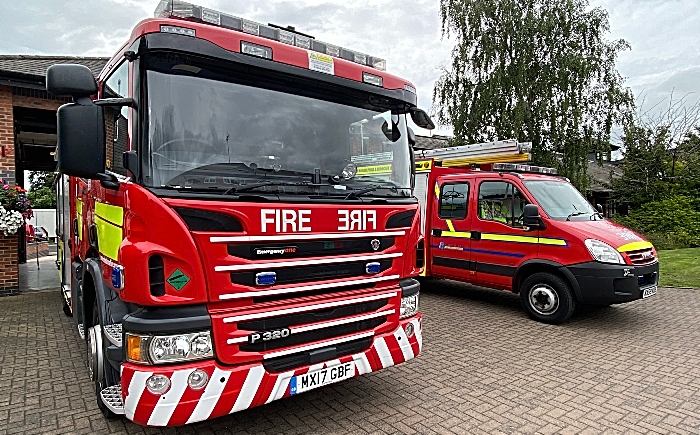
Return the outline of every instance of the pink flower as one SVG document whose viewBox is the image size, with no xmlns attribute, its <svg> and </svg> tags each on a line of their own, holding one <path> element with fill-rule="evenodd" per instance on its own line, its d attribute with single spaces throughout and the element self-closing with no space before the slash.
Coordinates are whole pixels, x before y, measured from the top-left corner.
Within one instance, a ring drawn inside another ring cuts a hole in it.
<svg viewBox="0 0 700 435">
<path fill-rule="evenodd" d="M 9 188 L 9 184 L 8 186 L 7 184 L 2 187 L 6 190 L 10 189 Z"/>
</svg>

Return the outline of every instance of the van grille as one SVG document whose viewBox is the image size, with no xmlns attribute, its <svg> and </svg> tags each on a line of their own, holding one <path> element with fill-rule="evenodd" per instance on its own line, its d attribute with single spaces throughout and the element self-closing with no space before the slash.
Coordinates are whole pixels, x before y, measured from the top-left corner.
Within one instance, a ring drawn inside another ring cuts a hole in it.
<svg viewBox="0 0 700 435">
<path fill-rule="evenodd" d="M 639 250 L 626 252 L 631 262 L 636 265 L 645 265 L 654 263 L 657 259 L 654 255 L 653 249 L 649 248 Z"/>
</svg>

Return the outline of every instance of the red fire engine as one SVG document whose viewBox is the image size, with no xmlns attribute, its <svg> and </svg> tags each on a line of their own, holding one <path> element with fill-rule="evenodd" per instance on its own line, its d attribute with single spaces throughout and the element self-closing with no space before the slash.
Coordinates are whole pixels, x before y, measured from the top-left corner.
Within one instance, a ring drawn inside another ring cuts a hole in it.
<svg viewBox="0 0 700 435">
<path fill-rule="evenodd" d="M 531 144 L 512 141 L 499 141 L 444 149 L 417 152 L 419 172 L 416 179 L 416 194 L 421 202 L 426 260 L 425 276 L 451 279 L 491 288 L 508 290 L 520 294 L 521 305 L 531 318 L 548 323 L 562 323 L 572 315 L 577 304 L 610 305 L 648 297 L 656 294 L 659 268 L 657 255 L 653 245 L 638 234 L 603 217 L 601 208 L 594 208 L 565 178 L 555 176 L 557 170 L 527 165 Z"/>
<path fill-rule="evenodd" d="M 74 102 L 58 109 L 59 219 L 64 305 L 86 342 L 88 364 L 100 408 L 108 416 L 122 414 L 140 425 L 175 426 L 214 418 L 404 362 L 417 356 L 421 348 L 421 318 L 418 309 L 419 283 L 412 278 L 422 271 L 423 256 L 416 255 L 420 236 L 418 203 L 411 193 L 414 167 L 411 146 L 416 137 L 407 125 L 408 115 L 420 127 L 433 128 L 427 115 L 416 107 L 415 87 L 409 82 L 385 72 L 385 60 L 323 42 L 289 28 L 261 24 L 177 0 L 161 1 L 154 19 L 143 20 L 95 81 L 87 69 L 76 65 L 53 65 L 47 73 L 47 89 L 52 95 L 73 97 Z M 378 162 L 391 169 L 380 177 L 364 169 Z"/>
</svg>

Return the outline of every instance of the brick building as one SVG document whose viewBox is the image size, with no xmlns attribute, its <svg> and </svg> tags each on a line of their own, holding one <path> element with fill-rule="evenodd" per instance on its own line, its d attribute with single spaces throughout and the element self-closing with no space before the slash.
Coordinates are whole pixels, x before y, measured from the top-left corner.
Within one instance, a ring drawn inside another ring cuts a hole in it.
<svg viewBox="0 0 700 435">
<path fill-rule="evenodd" d="M 56 118 L 55 113 L 58 107 L 69 99 L 51 97 L 45 90 L 45 73 L 49 66 L 59 63 L 76 63 L 87 65 L 96 77 L 108 59 L 104 58 L 11 55 L 0 55 L 0 177 L 7 183 L 25 187 L 24 170 L 34 170 L 51 171 L 55 169 L 54 153 L 56 144 Z M 19 285 L 18 263 L 24 256 L 25 248 L 24 235 L 22 231 L 19 235 L 6 236 L 0 232 L 0 295 L 17 294 Z"/>
</svg>

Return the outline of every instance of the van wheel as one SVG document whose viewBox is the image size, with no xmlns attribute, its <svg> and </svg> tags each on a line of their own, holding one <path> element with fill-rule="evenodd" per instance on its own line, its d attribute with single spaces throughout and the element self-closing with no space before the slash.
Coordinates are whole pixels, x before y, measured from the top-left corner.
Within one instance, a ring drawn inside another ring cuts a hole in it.
<svg viewBox="0 0 700 435">
<path fill-rule="evenodd" d="M 568 284 L 558 276 L 548 273 L 541 272 L 529 276 L 522 284 L 520 288 L 520 298 L 522 307 L 531 318 L 544 323 L 553 324 L 561 324 L 570 318 L 574 311 L 576 303 Z"/>
</svg>

